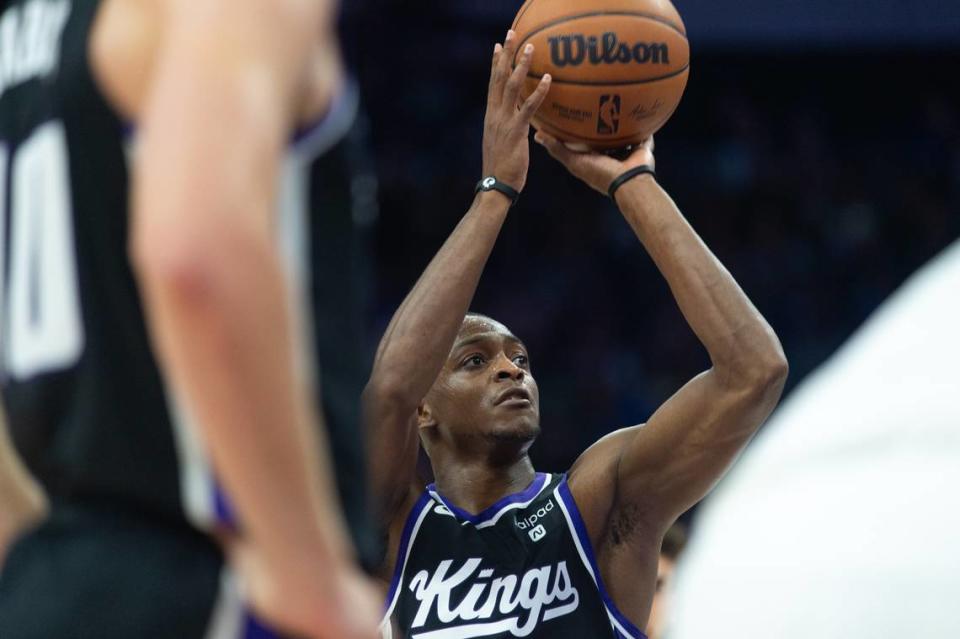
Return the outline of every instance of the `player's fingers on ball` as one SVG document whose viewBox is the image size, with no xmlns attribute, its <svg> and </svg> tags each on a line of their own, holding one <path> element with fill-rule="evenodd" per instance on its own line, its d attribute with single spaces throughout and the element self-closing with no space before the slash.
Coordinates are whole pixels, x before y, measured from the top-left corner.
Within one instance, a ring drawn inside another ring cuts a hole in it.
<svg viewBox="0 0 960 639">
<path fill-rule="evenodd" d="M 534 137 L 535 141 L 545 148 L 550 155 L 565 164 L 571 152 L 565 147 L 555 138 L 539 130 Z"/>
<path fill-rule="evenodd" d="M 488 99 L 489 103 L 498 103 L 502 97 L 503 85 L 510 72 L 510 61 L 512 58 L 512 52 L 507 49 L 512 42 L 514 38 L 512 31 L 508 31 L 503 44 L 497 43 L 494 48 L 490 83 L 488 91 Z"/>
<path fill-rule="evenodd" d="M 522 85 L 529 71 L 530 63 L 533 51 L 533 44 L 527 44 L 521 53 L 518 62 L 505 86 L 503 98 L 504 104 L 513 110 L 517 103 L 521 85 Z"/>
<path fill-rule="evenodd" d="M 503 55 L 503 45 L 500 43 L 496 43 L 493 54 L 489 85 L 488 88 L 488 98 L 498 97 L 499 93 L 498 88 L 501 82 L 502 69 L 501 62 Z"/>
<path fill-rule="evenodd" d="M 503 55 L 500 64 L 509 70 L 516 52 L 517 40 L 515 32 L 512 29 L 507 31 L 503 45 Z"/>
<path fill-rule="evenodd" d="M 513 30 L 509 30 L 506 35 L 497 63 L 497 76 L 501 92 L 502 92 L 504 83 L 509 79 L 513 65 L 516 52 L 516 36 Z"/>
<path fill-rule="evenodd" d="M 549 74 L 545 74 L 541 79 L 536 88 L 524 102 L 521 108 L 521 114 L 525 121 L 529 121 L 539 108 L 549 91 L 552 78 Z"/>
</svg>

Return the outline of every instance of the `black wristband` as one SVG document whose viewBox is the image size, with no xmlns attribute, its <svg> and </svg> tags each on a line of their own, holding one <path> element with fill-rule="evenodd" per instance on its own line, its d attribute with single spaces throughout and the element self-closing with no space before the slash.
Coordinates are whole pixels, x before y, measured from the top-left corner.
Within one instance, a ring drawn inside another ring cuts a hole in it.
<svg viewBox="0 0 960 639">
<path fill-rule="evenodd" d="M 475 189 L 475 193 L 494 190 L 504 194 L 507 198 L 511 200 L 511 206 L 516 204 L 520 194 L 517 190 L 502 182 L 493 176 L 487 176 L 480 180 L 477 184 Z"/>
<path fill-rule="evenodd" d="M 613 199 L 616 191 L 626 182 L 635 177 L 642 174 L 651 174 L 656 180 L 656 174 L 654 169 L 648 165 L 640 165 L 625 172 L 614 180 L 611 184 L 608 190 L 608 194 L 611 199 Z"/>
</svg>

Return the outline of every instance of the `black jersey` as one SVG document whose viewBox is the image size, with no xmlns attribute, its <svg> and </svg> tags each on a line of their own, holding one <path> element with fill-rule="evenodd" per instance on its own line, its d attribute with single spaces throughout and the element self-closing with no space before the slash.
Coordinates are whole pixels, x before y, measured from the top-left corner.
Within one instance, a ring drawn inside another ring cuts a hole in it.
<svg viewBox="0 0 960 639">
<path fill-rule="evenodd" d="M 192 522 L 203 529 L 228 510 L 215 489 L 208 460 L 185 415 L 162 381 L 149 341 L 138 291 L 128 257 L 129 155 L 136 152 L 136 132 L 111 109 L 96 84 L 88 59 L 89 38 L 99 2 L 95 0 L 18 0 L 4 3 L 0 23 L 0 281 L 0 382 L 15 446 L 56 502 L 110 504 L 150 516 Z M 315 287 L 312 270 L 313 213 L 311 172 L 315 159 L 349 131 L 357 111 L 357 91 L 352 89 L 339 96 L 322 122 L 297 134 L 285 158 L 278 197 L 280 240 L 297 312 L 309 317 Z M 312 332 L 313 321 L 303 321 L 304 345 L 300 365 L 314 370 L 319 347 Z M 340 438 L 356 438 L 358 430 L 353 424 L 338 428 L 331 436 L 333 449 L 358 452 L 360 445 Z M 343 464 L 356 464 L 358 455 L 350 454 Z M 362 477 L 363 472 L 348 468 L 346 474 Z"/>
<path fill-rule="evenodd" d="M 465 639 L 475 637 L 532 637 L 546 639 L 647 639 L 616 607 L 605 591 L 586 530 L 567 485 L 566 476 L 538 473 L 528 489 L 504 498 L 478 515 L 471 515 L 442 498 L 433 485 L 428 486 L 409 514 L 403 532 L 381 632 L 384 639 L 393 639 L 395 627 L 408 639 Z"/>
</svg>

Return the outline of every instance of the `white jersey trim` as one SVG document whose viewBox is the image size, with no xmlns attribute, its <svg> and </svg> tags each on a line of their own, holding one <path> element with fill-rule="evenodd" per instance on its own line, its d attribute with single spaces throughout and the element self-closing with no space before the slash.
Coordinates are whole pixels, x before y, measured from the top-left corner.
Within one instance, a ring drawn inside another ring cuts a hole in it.
<svg viewBox="0 0 960 639">
<path fill-rule="evenodd" d="M 388 605 L 380 626 L 381 639 L 391 639 L 393 635 L 391 621 L 391 617 L 401 593 L 406 567 L 414 544 L 423 521 L 433 508 L 433 502 L 421 498 L 415 505 L 409 516 L 414 516 L 417 506 L 421 509 L 416 515 L 416 519 L 405 545 L 399 549 L 400 554 L 396 560 L 401 567 L 398 573 L 396 570 L 391 582 Z"/>
<path fill-rule="evenodd" d="M 579 513 L 576 507 L 575 503 L 568 506 L 567 501 L 561 490 L 566 484 L 566 479 L 554 490 L 554 494 L 564 516 L 570 533 L 582 563 L 591 577 L 603 602 L 607 614 L 613 629 L 627 639 L 648 639 L 634 628 L 629 628 L 617 618 L 623 614 L 611 607 L 612 603 L 606 590 L 594 567 L 593 563 L 583 544 L 588 544 L 590 540 L 582 540 L 573 520 L 569 508 L 572 507 L 577 518 L 579 518 Z"/>
</svg>

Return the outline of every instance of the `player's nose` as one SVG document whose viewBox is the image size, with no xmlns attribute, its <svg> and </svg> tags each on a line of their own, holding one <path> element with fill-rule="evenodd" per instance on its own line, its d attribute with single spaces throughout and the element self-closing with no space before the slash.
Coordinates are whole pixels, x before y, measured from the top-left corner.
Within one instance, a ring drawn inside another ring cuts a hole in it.
<svg viewBox="0 0 960 639">
<path fill-rule="evenodd" d="M 523 380 L 525 374 L 525 370 L 517 365 L 508 357 L 502 354 L 497 359 L 497 364 L 495 368 L 496 378 L 499 382 L 510 379 L 519 381 Z"/>
</svg>

